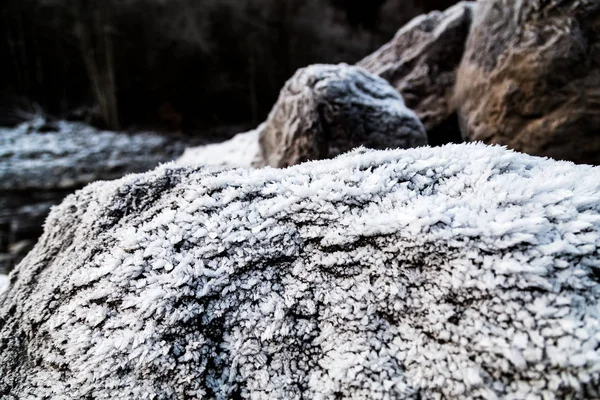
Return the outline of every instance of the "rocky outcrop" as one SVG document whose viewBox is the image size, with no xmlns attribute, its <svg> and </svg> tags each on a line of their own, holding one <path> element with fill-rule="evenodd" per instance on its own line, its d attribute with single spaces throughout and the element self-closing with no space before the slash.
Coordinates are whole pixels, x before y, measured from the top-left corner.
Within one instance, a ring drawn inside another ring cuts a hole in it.
<svg viewBox="0 0 600 400">
<path fill-rule="evenodd" d="M 291 79 L 286 82 L 266 122 L 259 127 L 260 159 L 254 164 L 258 166 L 267 165 L 277 167 L 284 167 L 305 161 L 332 157 L 360 146 L 378 149 L 393 148 L 408 148 L 427 144 L 427 138 L 421 123 L 412 111 L 405 107 L 402 97 L 384 80 L 369 73 L 361 68 L 342 64 L 338 65 L 314 65 L 298 70 Z"/>
<path fill-rule="evenodd" d="M 0 128 L 0 274 L 22 255 L 11 251 L 10 247 L 24 240 L 33 241 L 41 234 L 43 222 L 52 206 L 58 204 L 64 197 L 91 181 L 118 178 L 126 174 L 147 171 L 160 163 L 172 160 L 183 152 L 184 144 L 155 134 L 129 135 L 105 131 L 98 131 L 85 125 L 54 120 L 52 130 L 41 130 L 46 125 L 41 118 L 12 129 Z"/>
<path fill-rule="evenodd" d="M 542 1 L 491 0 L 479 3 L 464 58 L 460 67 L 456 95 L 463 133 L 468 139 L 503 144 L 523 152 L 583 163 L 600 164 L 600 3 L 596 1 L 572 0 L 556 2 Z"/>
<path fill-rule="evenodd" d="M 443 12 L 436 11 L 417 17 L 400 30 L 391 41 L 358 63 L 358 65 L 387 80 L 401 93 L 408 107 L 413 110 L 424 124 L 432 142 L 447 142 L 453 139 L 452 132 L 457 130 L 452 122 L 455 109 L 453 99 L 457 70 L 464 51 L 475 6 L 475 2 L 461 2 Z"/>
<path fill-rule="evenodd" d="M 219 167 L 186 168 L 168 164 L 148 173 L 90 185 L 68 198 L 50 214 L 43 237 L 12 274 L 10 287 L 0 299 L 0 398 L 57 398 L 67 393 L 74 398 L 476 398 L 594 398 L 600 396 L 600 168 L 546 160 L 479 144 L 389 151 L 356 151 L 332 160 L 308 163 L 285 169 L 223 169 Z"/>
</svg>

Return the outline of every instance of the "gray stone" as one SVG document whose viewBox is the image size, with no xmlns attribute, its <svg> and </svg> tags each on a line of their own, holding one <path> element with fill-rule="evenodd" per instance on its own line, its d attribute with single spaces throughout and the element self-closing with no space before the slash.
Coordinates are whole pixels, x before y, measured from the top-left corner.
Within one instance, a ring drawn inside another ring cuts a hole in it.
<svg viewBox="0 0 600 400">
<path fill-rule="evenodd" d="M 427 138 L 423 126 L 414 113 L 405 106 L 401 96 L 384 80 L 369 73 L 362 68 L 341 64 L 339 65 L 314 65 L 298 70 L 282 89 L 278 99 L 267 119 L 259 128 L 260 159 L 254 166 L 270 165 L 276 167 L 284 167 L 305 161 L 332 157 L 360 146 L 377 149 L 392 148 L 408 148 L 427 144 Z"/>
<path fill-rule="evenodd" d="M 169 163 L 151 172 L 88 185 L 52 210 L 39 243 L 7 278 L 0 278 L 0 337 L 0 398 L 10 400 L 29 398 L 165 399 L 200 398 L 310 399 L 555 398 L 579 399 L 600 397 L 600 168 L 538 158 L 479 143 L 387 151 L 358 150 L 331 160 L 311 162 L 284 169 L 228 169 L 221 167 L 184 168 Z"/>
</svg>

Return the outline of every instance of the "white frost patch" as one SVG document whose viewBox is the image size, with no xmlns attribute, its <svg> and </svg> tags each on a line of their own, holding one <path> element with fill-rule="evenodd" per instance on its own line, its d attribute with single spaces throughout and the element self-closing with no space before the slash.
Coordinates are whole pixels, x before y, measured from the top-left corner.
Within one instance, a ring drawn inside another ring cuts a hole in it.
<svg viewBox="0 0 600 400">
<path fill-rule="evenodd" d="M 219 143 L 185 149 L 184 153 L 180 158 L 176 160 L 176 164 L 187 166 L 214 165 L 224 165 L 238 167 L 249 167 L 259 154 L 259 146 L 258 139 L 260 128 L 247 132 L 238 134 L 229 140 Z"/>
<path fill-rule="evenodd" d="M 9 285 L 10 281 L 8 276 L 0 274 L 0 295 L 1 295 L 6 291 L 8 290 Z"/>
<path fill-rule="evenodd" d="M 387 151 L 355 151 L 332 160 L 305 163 L 284 169 L 162 166 L 150 172 L 86 186 L 52 210 L 38 245 L 17 268 L 9 296 L 0 297 L 0 392 L 9 398 L 93 398 L 411 399 L 513 399 L 600 398 L 600 168 L 538 158 L 476 143 Z"/>
</svg>

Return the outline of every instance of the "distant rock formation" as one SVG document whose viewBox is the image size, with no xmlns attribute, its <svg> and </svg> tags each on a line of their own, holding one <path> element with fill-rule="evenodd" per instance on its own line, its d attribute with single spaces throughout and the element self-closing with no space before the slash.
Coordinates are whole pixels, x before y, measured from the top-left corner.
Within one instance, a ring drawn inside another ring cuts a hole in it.
<svg viewBox="0 0 600 400">
<path fill-rule="evenodd" d="M 542 1 L 490 0 L 479 3 L 466 51 L 459 72 L 456 95 L 462 129 L 467 139 L 504 144 L 522 152 L 585 163 L 600 164 L 600 2 L 579 0 L 555 1 Z"/>
<path fill-rule="evenodd" d="M 542 159 L 476 143 L 441 147 L 386 151 L 355 151 L 332 160 L 308 163 L 285 169 L 224 169 L 220 167 L 184 168 L 170 163 L 147 173 L 89 185 L 68 198 L 50 214 L 41 240 L 12 273 L 10 288 L 0 298 L 0 395 L 3 399 L 72 397 L 77 398 L 438 398 L 597 398 L 600 394 L 600 168 Z"/>
<path fill-rule="evenodd" d="M 427 144 L 427 138 L 423 126 L 414 113 L 406 107 L 400 94 L 384 80 L 373 75 L 361 68 L 341 64 L 339 65 L 314 65 L 298 70 L 291 79 L 286 82 L 266 122 L 259 127 L 260 158 L 256 166 L 267 165 L 277 167 L 285 167 L 305 161 L 332 157 L 360 146 L 377 149 L 394 148 L 409 148 Z"/>
<path fill-rule="evenodd" d="M 129 135 L 99 130 L 77 123 L 54 121 L 54 131 L 45 131 L 39 128 L 48 125 L 40 121 L 33 121 L 12 129 L 0 128 L 0 273 L 19 257 L 16 253 L 8 249 L 15 244 L 35 240 L 41 233 L 43 222 L 52 206 L 59 203 L 70 193 L 95 180 L 114 179 L 130 173 L 147 171 L 162 162 L 171 161 L 183 152 L 185 144 L 154 134 Z"/>
<path fill-rule="evenodd" d="M 390 42 L 356 64 L 387 80 L 401 93 L 408 107 L 415 111 L 430 135 L 430 141 L 448 142 L 452 139 L 450 130 L 458 131 L 457 126 L 452 126 L 452 116 L 455 111 L 453 100 L 456 73 L 463 54 L 475 7 L 475 2 L 461 2 L 443 12 L 436 11 L 417 17 L 401 29 Z M 432 138 L 432 134 L 442 136 Z"/>
</svg>

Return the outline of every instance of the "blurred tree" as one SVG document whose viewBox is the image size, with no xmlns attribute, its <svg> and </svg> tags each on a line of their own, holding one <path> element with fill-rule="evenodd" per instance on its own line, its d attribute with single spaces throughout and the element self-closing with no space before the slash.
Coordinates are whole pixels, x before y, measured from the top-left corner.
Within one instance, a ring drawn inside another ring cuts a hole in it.
<svg viewBox="0 0 600 400">
<path fill-rule="evenodd" d="M 455 1 L 425 1 L 416 6 L 414 0 L 7 0 L 0 12 L 0 53 L 9 55 L 0 59 L 0 81 L 3 86 L 0 122 L 10 122 L 11 107 L 16 107 L 16 99 L 25 99 L 60 117 L 81 116 L 81 110 L 87 110 L 87 119 L 95 124 L 113 128 L 182 130 L 187 133 L 201 132 L 216 126 L 257 123 L 265 118 L 276 98 L 281 87 L 297 68 L 313 63 L 355 62 L 391 38 L 398 29 L 411 18 L 430 7 L 445 8 Z"/>
<path fill-rule="evenodd" d="M 353 27 L 360 26 L 371 30 L 375 29 L 380 16 L 380 11 L 381 7 L 387 0 L 371 0 L 367 1 L 363 0 L 332 0 L 333 5 L 344 12 L 348 23 Z"/>
</svg>

